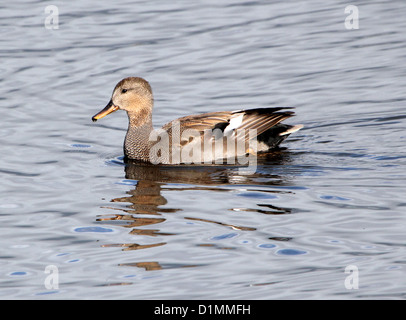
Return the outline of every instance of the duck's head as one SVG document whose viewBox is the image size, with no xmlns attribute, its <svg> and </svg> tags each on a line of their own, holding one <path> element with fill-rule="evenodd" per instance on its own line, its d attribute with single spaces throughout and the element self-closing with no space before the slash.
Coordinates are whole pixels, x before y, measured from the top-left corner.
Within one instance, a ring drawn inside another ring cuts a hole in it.
<svg viewBox="0 0 406 320">
<path fill-rule="evenodd" d="M 114 89 L 111 99 L 105 108 L 91 118 L 95 121 L 119 109 L 126 110 L 130 118 L 142 114 L 151 114 L 153 105 L 153 96 L 151 87 L 147 81 L 138 77 L 128 77 L 118 82 Z"/>
</svg>

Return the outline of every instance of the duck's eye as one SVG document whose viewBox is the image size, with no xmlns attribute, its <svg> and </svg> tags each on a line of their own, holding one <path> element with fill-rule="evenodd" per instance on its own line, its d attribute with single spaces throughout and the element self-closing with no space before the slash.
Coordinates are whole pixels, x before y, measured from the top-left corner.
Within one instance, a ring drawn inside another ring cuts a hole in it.
<svg viewBox="0 0 406 320">
<path fill-rule="evenodd" d="M 121 89 L 123 90 L 120 92 L 125 93 L 129 90 L 125 89 Z"/>
</svg>

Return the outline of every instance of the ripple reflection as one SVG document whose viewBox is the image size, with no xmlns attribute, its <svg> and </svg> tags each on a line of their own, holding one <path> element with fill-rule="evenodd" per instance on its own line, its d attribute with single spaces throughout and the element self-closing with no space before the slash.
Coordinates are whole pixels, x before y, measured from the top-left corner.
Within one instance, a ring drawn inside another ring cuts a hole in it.
<svg viewBox="0 0 406 320">
<path fill-rule="evenodd" d="M 125 175 L 125 185 L 130 187 L 125 196 L 113 198 L 110 205 L 102 208 L 120 212 L 97 216 L 96 221 L 102 225 L 112 225 L 130 229 L 129 234 L 134 236 L 134 242 L 128 243 L 117 243 L 103 244 L 102 247 L 118 247 L 125 251 L 130 251 L 155 248 L 171 244 L 172 238 L 176 242 L 189 231 L 181 228 L 174 228 L 173 223 L 178 223 L 182 220 L 200 222 L 204 224 L 222 227 L 240 232 L 249 232 L 256 231 L 257 227 L 235 223 L 227 221 L 228 215 L 221 215 L 214 219 L 199 215 L 199 210 L 190 211 L 182 202 L 174 202 L 169 205 L 168 200 L 162 193 L 173 192 L 177 193 L 177 199 L 187 199 L 189 191 L 221 193 L 234 193 L 238 191 L 236 195 L 250 199 L 247 207 L 234 206 L 231 201 L 228 211 L 244 214 L 254 213 L 273 215 L 291 214 L 294 209 L 268 203 L 278 199 L 281 195 L 294 193 L 294 190 L 283 187 L 292 185 L 288 175 L 278 174 L 278 169 L 290 162 L 290 152 L 282 151 L 271 155 L 264 155 L 260 160 L 257 172 L 251 175 L 245 175 L 241 177 L 237 166 L 157 166 L 134 162 L 126 163 L 124 167 Z M 178 263 L 174 264 L 166 261 L 145 260 L 145 256 L 139 261 L 118 263 L 119 266 L 128 266 L 141 268 L 147 271 L 158 270 L 164 268 L 195 267 L 201 264 Z M 239 235 L 225 231 L 221 236 L 216 235 L 209 238 L 212 242 L 234 237 Z M 197 239 L 194 247 L 205 246 Z M 278 238 L 267 235 L 267 239 L 279 240 Z M 213 244 L 216 248 L 230 248 L 227 246 L 217 246 Z M 252 202 L 256 203 L 256 207 L 252 207 Z M 121 207 L 122 202 L 127 205 Z M 197 202 L 197 206 L 202 205 Z"/>
</svg>

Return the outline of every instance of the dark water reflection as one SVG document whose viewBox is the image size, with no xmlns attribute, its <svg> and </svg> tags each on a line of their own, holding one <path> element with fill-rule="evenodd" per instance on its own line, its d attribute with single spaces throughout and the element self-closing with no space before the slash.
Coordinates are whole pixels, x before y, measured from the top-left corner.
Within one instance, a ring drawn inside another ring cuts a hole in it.
<svg viewBox="0 0 406 320">
<path fill-rule="evenodd" d="M 290 160 L 290 152 L 282 150 L 262 155 L 257 159 L 257 172 L 249 175 L 241 174 L 238 166 L 211 165 L 201 166 L 194 166 L 180 165 L 176 166 L 162 165 L 153 165 L 137 162 L 122 163 L 119 159 L 113 161 L 117 164 L 123 164 L 126 182 L 135 186 L 126 192 L 127 196 L 111 199 L 111 203 L 127 203 L 126 207 L 106 206 L 102 208 L 123 212 L 100 216 L 95 220 L 104 225 L 120 226 L 130 229 L 129 234 L 140 236 L 154 237 L 159 236 L 174 236 L 176 232 L 164 230 L 164 223 L 173 214 L 182 211 L 182 207 L 176 208 L 172 205 L 168 208 L 162 206 L 167 205 L 168 201 L 162 194 L 162 190 L 180 192 L 188 190 L 196 190 L 228 193 L 234 189 L 221 187 L 241 184 L 245 186 L 278 186 L 291 185 L 288 178 L 274 173 L 275 166 L 286 165 Z M 231 207 L 227 210 L 242 212 L 254 212 L 278 215 L 292 213 L 292 208 L 275 206 L 268 203 L 256 203 L 262 209 Z M 254 231 L 258 228 L 240 225 L 235 225 L 196 216 L 185 216 L 184 219 L 191 221 L 199 221 L 219 225 L 233 230 L 248 231 Z M 137 243 L 106 244 L 102 247 L 123 247 L 123 250 L 133 250 L 146 249 L 168 244 L 165 242 L 158 242 L 152 244 L 144 245 Z M 148 270 L 157 270 L 159 262 L 140 262 L 132 265 L 144 267 Z M 281 237 L 272 237 L 268 239 L 285 241 L 291 238 Z M 268 193 L 286 193 L 292 191 L 280 190 L 282 191 L 269 190 Z"/>
</svg>

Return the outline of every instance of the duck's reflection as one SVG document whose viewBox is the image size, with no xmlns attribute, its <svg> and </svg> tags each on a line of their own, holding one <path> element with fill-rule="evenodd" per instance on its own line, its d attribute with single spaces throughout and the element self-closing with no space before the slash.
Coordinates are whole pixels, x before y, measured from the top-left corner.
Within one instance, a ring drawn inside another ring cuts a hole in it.
<svg viewBox="0 0 406 320">
<path fill-rule="evenodd" d="M 98 217 L 97 221 L 106 224 L 112 224 L 131 229 L 130 234 L 143 237 L 163 237 L 176 235 L 176 232 L 166 232 L 161 229 L 170 214 L 180 212 L 181 208 L 168 207 L 168 200 L 162 195 L 162 191 L 203 190 L 217 192 L 228 192 L 233 191 L 228 186 L 235 184 L 248 186 L 273 185 L 284 185 L 289 182 L 287 177 L 273 173 L 273 168 L 289 162 L 289 152 L 279 152 L 271 156 L 267 155 L 260 159 L 258 172 L 249 176 L 239 174 L 238 168 L 231 166 L 163 166 L 149 165 L 142 163 L 125 163 L 125 177 L 136 182 L 135 188 L 126 192 L 128 196 L 111 199 L 112 203 L 128 203 L 124 208 L 113 206 L 106 207 L 112 210 L 120 212 Z M 292 209 L 274 206 L 268 203 L 257 203 L 257 208 L 230 207 L 229 210 L 236 211 L 257 212 L 265 214 L 286 214 L 291 213 Z M 111 244 L 105 244 L 104 247 L 121 247 L 125 250 L 140 250 L 165 245 L 167 241 L 158 241 L 152 244 L 149 238 L 146 244 L 133 243 Z M 190 215 L 182 217 L 189 221 L 201 221 L 223 226 L 234 230 L 251 231 L 256 230 L 256 228 L 217 221 Z M 158 261 L 142 261 L 128 264 L 124 264 L 143 268 L 147 270 L 156 270 L 163 267 Z M 271 190 L 267 192 L 282 193 L 291 192 L 284 190 Z M 183 265 L 179 267 L 190 267 L 190 265 Z"/>
</svg>

